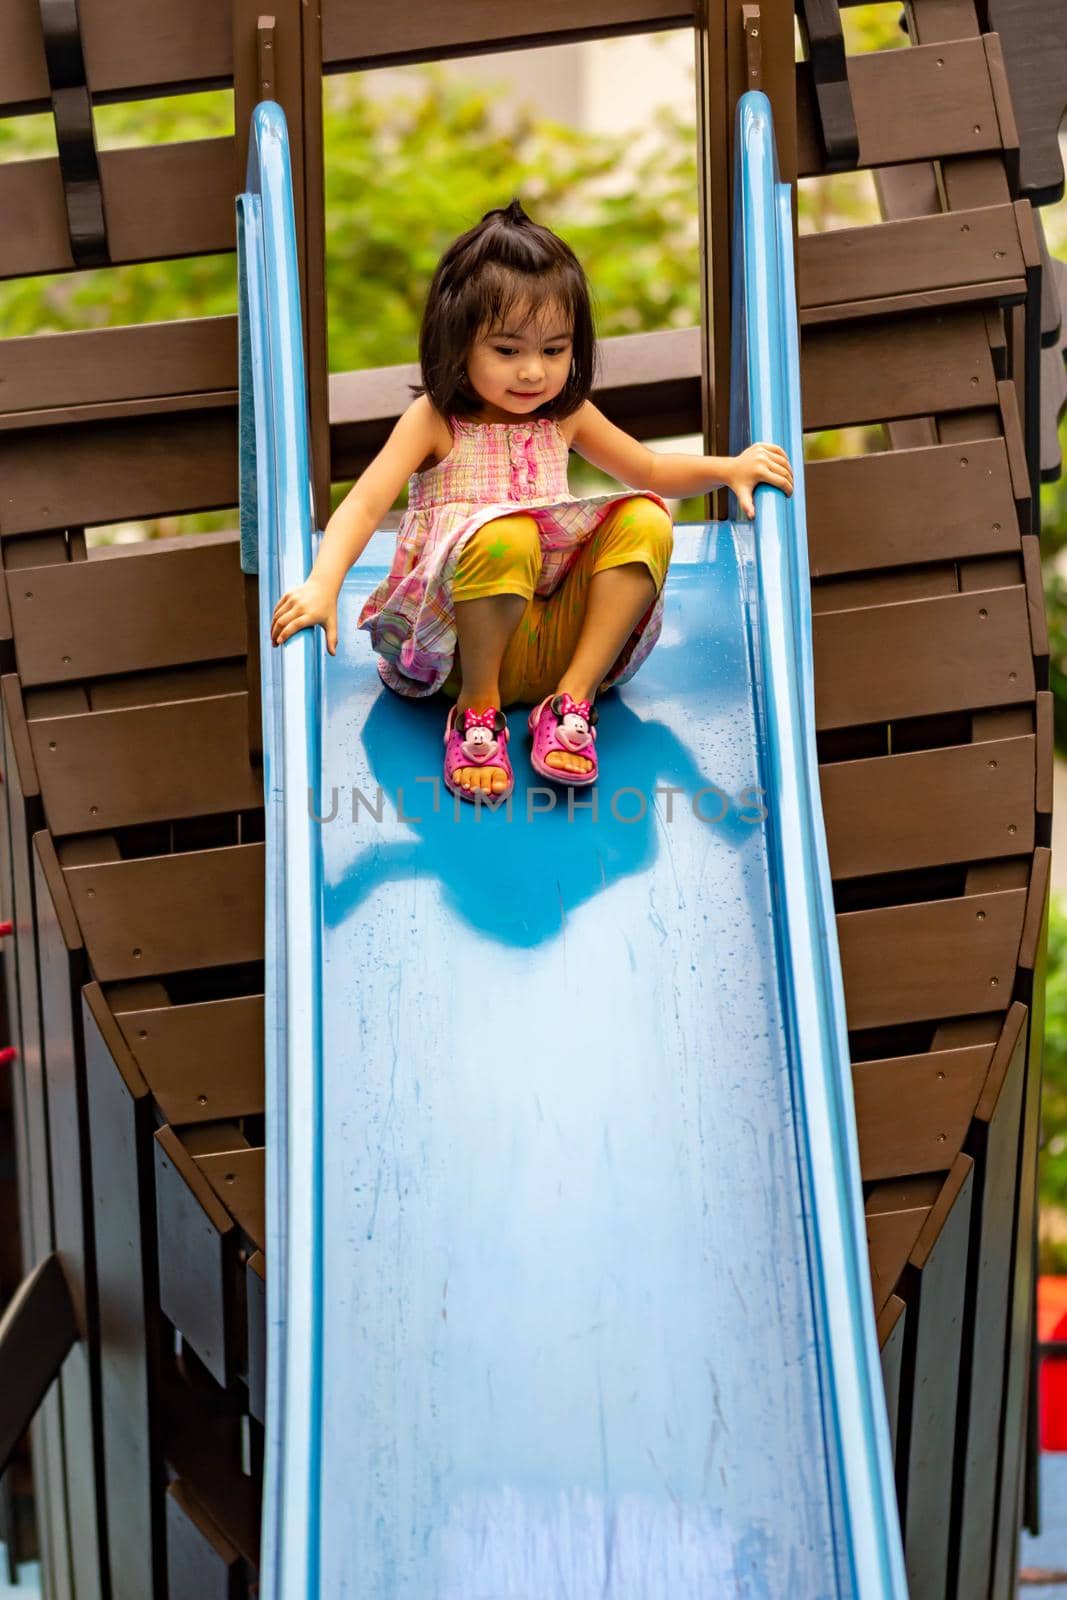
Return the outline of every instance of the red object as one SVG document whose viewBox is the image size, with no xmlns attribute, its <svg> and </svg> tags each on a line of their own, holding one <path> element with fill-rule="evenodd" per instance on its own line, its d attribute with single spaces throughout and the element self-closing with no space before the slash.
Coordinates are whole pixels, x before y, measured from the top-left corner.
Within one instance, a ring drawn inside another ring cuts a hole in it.
<svg viewBox="0 0 1067 1600">
<path fill-rule="evenodd" d="M 13 922 L 9 920 L 0 922 L 0 936 L 10 935 L 13 930 Z"/>
<path fill-rule="evenodd" d="M 1039 1367 L 1039 1418 L 1040 1448 L 1044 1451 L 1067 1451 L 1067 1349 L 1061 1358 L 1042 1357 Z M 1067 1276 L 1040 1275 L 1038 1279 L 1037 1311 L 1038 1341 L 1067 1341 Z"/>
<path fill-rule="evenodd" d="M 6 1047 L 0 1050 L 0 1066 L 6 1066 L 17 1057 L 17 1049 L 14 1047 Z"/>
</svg>

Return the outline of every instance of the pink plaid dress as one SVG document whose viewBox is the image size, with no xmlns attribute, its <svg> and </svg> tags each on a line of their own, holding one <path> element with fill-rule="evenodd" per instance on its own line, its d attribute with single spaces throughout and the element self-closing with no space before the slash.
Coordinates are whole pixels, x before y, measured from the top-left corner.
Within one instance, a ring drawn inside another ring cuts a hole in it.
<svg viewBox="0 0 1067 1600">
<path fill-rule="evenodd" d="M 568 493 L 568 445 L 558 423 L 550 418 L 535 418 L 513 423 L 478 422 L 452 416 L 453 448 L 443 461 L 410 477 L 408 506 L 400 522 L 391 570 L 362 605 L 357 627 L 369 631 L 383 682 L 401 694 L 418 697 L 432 694 L 445 682 L 452 666 L 457 640 L 452 590 L 457 561 L 467 539 L 486 521 L 520 511 L 532 513 L 539 526 L 543 558 L 537 596 L 552 595 L 580 550 L 614 504 L 640 493 L 670 511 L 664 500 L 650 491 L 610 492 L 579 498 Z M 654 646 L 662 629 L 662 591 L 634 630 L 605 683 L 606 687 L 632 678 Z"/>
</svg>

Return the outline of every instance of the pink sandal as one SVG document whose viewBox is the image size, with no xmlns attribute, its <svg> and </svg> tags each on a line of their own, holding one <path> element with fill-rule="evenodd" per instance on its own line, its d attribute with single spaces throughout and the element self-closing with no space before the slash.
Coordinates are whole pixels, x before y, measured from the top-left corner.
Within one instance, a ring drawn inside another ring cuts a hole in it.
<svg viewBox="0 0 1067 1600">
<path fill-rule="evenodd" d="M 537 773 L 558 783 L 570 786 L 584 786 L 594 783 L 598 776 L 595 725 L 598 719 L 597 708 L 588 700 L 574 701 L 568 693 L 547 697 L 529 713 L 528 726 L 533 738 L 531 764 Z M 592 769 L 583 775 L 547 765 L 546 757 L 553 752 L 581 754 L 592 762 Z"/>
<path fill-rule="evenodd" d="M 494 707 L 478 713 L 469 708 L 460 714 L 454 704 L 447 717 L 445 733 L 444 781 L 450 792 L 475 803 L 483 796 L 494 802 L 506 800 L 514 789 L 514 774 L 507 751 L 508 735 L 507 723 L 502 711 Z M 500 791 L 465 788 L 451 779 L 457 767 L 484 766 L 500 768 L 508 778 L 505 788 Z"/>
</svg>

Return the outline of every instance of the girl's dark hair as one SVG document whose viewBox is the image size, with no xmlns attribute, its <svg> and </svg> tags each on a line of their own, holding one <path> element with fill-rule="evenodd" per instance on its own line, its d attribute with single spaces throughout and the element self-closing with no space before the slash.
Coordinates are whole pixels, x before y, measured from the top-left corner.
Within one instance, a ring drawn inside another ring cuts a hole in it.
<svg viewBox="0 0 1067 1600">
<path fill-rule="evenodd" d="M 597 354 L 590 291 L 583 269 L 571 248 L 549 229 L 532 221 L 516 197 L 507 207 L 489 210 L 478 224 L 459 236 L 442 255 L 429 287 L 419 336 L 419 354 L 423 384 L 409 386 L 414 394 L 426 393 L 441 416 L 476 412 L 483 403 L 465 380 L 463 370 L 468 350 L 481 329 L 506 322 L 519 302 L 529 302 L 523 326 L 535 318 L 543 305 L 558 304 L 572 321 L 572 361 L 567 383 L 560 393 L 530 414 L 561 418 L 576 412 L 595 386 Z"/>
</svg>

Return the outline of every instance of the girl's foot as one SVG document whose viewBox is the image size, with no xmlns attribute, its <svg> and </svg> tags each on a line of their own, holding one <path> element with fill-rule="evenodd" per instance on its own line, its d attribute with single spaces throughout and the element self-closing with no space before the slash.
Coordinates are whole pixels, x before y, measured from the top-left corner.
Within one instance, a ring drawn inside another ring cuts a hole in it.
<svg viewBox="0 0 1067 1600">
<path fill-rule="evenodd" d="M 567 692 L 546 698 L 530 712 L 528 724 L 533 740 L 531 762 L 534 770 L 541 775 L 570 786 L 584 786 L 595 782 L 598 774 L 595 725 L 598 719 L 596 707 L 588 700 L 575 701 Z"/>
<path fill-rule="evenodd" d="M 449 711 L 444 736 L 445 749 L 444 782 L 451 792 L 475 802 L 482 793 L 493 799 L 506 799 L 514 788 L 513 770 L 507 753 L 508 729 L 503 712 L 494 706 L 479 712 L 454 706 Z"/>
</svg>

